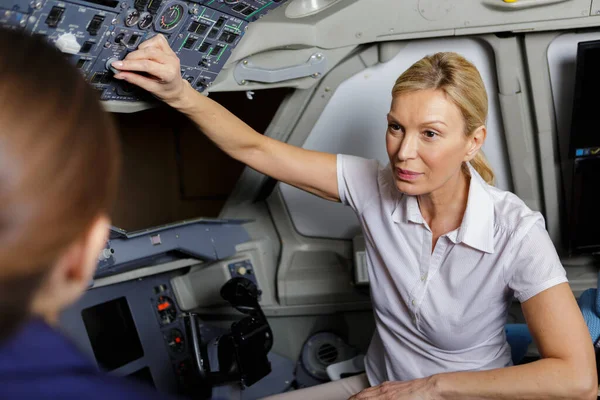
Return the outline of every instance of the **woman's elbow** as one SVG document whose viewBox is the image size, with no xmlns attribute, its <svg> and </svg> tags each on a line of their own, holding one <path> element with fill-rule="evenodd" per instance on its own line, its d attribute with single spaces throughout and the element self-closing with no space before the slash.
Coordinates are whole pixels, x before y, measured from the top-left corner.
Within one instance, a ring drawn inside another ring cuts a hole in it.
<svg viewBox="0 0 600 400">
<path fill-rule="evenodd" d="M 575 380 L 573 389 L 575 396 L 569 398 L 585 400 L 596 400 L 598 396 L 598 382 L 596 370 L 595 369 L 592 371 L 587 371 L 579 375 Z"/>
<path fill-rule="evenodd" d="M 587 388 L 583 390 L 580 391 L 581 395 L 574 397 L 575 399 L 586 400 L 596 400 L 598 397 L 598 386 L 595 386 L 595 388 Z"/>
</svg>

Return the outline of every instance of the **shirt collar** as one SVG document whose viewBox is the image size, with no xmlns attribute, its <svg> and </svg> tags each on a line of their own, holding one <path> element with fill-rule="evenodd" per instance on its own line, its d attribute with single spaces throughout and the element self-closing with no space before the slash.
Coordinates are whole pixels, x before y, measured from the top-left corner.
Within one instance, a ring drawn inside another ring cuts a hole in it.
<svg viewBox="0 0 600 400">
<path fill-rule="evenodd" d="M 420 211 L 417 198 L 418 197 L 414 196 L 404 195 L 404 201 L 405 213 L 407 222 L 411 222 L 421 224 L 425 222 Z"/>
<path fill-rule="evenodd" d="M 494 205 L 490 194 L 487 187 L 488 185 L 474 168 L 467 162 L 471 176 L 468 199 L 465 214 L 457 235 L 457 242 L 462 242 L 472 247 L 487 253 L 494 253 Z"/>
<path fill-rule="evenodd" d="M 471 175 L 467 205 L 463 219 L 459 229 L 448 233 L 447 236 L 453 243 L 464 243 L 469 246 L 487 253 L 494 253 L 494 207 L 492 199 L 487 189 L 487 184 L 471 165 L 467 163 Z M 401 196 L 392 214 L 393 221 L 397 222 L 411 222 L 419 224 L 424 224 L 425 222 L 420 211 L 416 196 L 402 195 Z M 400 215 L 400 211 L 404 211 L 404 219 Z"/>
</svg>

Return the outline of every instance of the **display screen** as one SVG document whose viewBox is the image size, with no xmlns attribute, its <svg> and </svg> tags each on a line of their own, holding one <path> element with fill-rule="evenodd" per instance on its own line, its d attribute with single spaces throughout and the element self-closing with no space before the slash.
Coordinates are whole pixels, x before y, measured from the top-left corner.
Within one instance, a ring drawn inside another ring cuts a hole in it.
<svg viewBox="0 0 600 400">
<path fill-rule="evenodd" d="M 600 203 L 600 186 L 596 183 L 600 174 L 600 158 L 586 158 L 577 160 L 575 162 L 573 178 L 573 187 L 572 210 L 570 233 L 571 245 L 571 250 L 576 253 L 589 253 L 600 252 L 600 214 L 597 207 Z"/>
<path fill-rule="evenodd" d="M 110 371 L 143 357 L 144 353 L 131 313 L 126 297 L 123 297 L 82 310 L 82 318 L 97 362 L 103 369 Z"/>
<path fill-rule="evenodd" d="M 96 4 L 109 7 L 114 8 L 118 5 L 119 5 L 119 1 L 117 0 L 81 0 L 84 1 L 84 2 Z"/>
<path fill-rule="evenodd" d="M 600 125 L 598 122 L 598 108 L 600 92 L 600 41 L 593 41 L 589 42 L 580 42 L 578 45 L 575 86 L 570 138 L 570 144 L 571 156 L 581 156 L 594 154 L 595 148 L 600 148 Z"/>
</svg>

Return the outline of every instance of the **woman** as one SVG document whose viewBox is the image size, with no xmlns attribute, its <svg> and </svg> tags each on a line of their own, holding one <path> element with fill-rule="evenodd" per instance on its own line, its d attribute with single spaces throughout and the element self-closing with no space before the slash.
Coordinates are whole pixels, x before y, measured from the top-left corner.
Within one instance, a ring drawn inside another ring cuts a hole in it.
<svg viewBox="0 0 600 400">
<path fill-rule="evenodd" d="M 109 398 L 148 399 L 159 398 L 158 393 L 124 380 L 103 374 L 56 329 L 60 312 L 81 297 L 93 276 L 99 254 L 106 242 L 109 223 L 108 212 L 116 191 L 120 148 L 113 121 L 102 109 L 93 88 L 87 86 L 78 71 L 66 61 L 64 55 L 37 39 L 11 31 L 0 30 L 0 305 L 0 398 L 15 399 L 101 399 Z"/>
<path fill-rule="evenodd" d="M 122 71 L 115 76 L 144 88 L 193 119 L 202 131 L 230 156 L 267 175 L 324 198 L 351 206 L 359 217 L 366 238 L 376 329 L 366 360 L 367 374 L 280 396 L 292 399 L 441 399 L 595 399 L 598 387 L 592 343 L 541 215 L 528 209 L 514 194 L 492 188 L 493 174 L 480 151 L 486 137 L 487 94 L 476 67 L 455 53 L 439 53 L 420 60 L 399 77 L 394 86 L 386 136 L 389 166 L 381 167 L 376 161 L 304 150 L 260 135 L 220 106 L 193 90 L 179 75 L 179 61 L 163 37 L 158 36 L 142 44 L 139 50 L 128 55 L 124 61 L 112 64 Z M 513 293 L 522 304 L 523 313 L 544 359 L 529 364 L 511 367 L 510 350 L 503 330 Z M 152 79 L 135 72 L 145 72 L 157 78 Z"/>
</svg>

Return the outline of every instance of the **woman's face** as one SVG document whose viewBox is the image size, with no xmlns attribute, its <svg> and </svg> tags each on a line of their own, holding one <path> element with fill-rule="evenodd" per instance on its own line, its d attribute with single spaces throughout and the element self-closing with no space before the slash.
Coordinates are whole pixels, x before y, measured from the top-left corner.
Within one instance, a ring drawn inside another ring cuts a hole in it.
<svg viewBox="0 0 600 400">
<path fill-rule="evenodd" d="M 429 194 L 441 188 L 460 172 L 462 163 L 471 159 L 482 144 L 481 135 L 466 136 L 464 122 L 460 109 L 440 90 L 420 90 L 394 96 L 388 116 L 388 127 L 386 135 L 386 147 L 397 187 L 401 192 L 411 195 Z M 483 138 L 485 138 L 485 128 L 483 128 Z"/>
</svg>

